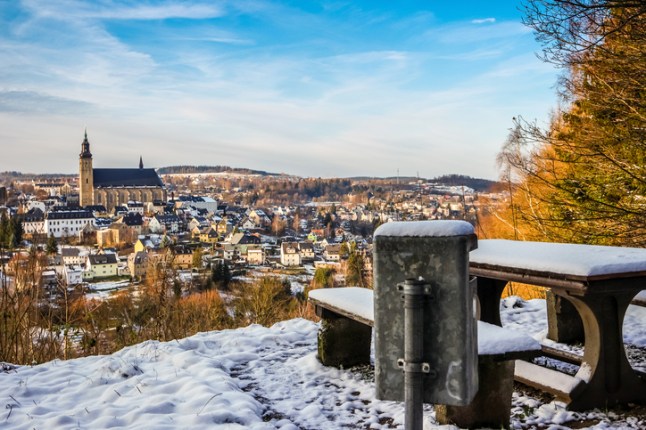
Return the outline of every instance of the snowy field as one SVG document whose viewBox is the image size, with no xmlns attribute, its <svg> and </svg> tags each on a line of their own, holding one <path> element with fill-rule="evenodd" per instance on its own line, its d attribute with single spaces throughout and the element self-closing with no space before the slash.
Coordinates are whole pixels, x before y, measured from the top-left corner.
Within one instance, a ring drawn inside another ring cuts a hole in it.
<svg viewBox="0 0 646 430">
<path fill-rule="evenodd" d="M 108 356 L 96 356 L 66 361 L 55 361 L 35 366 L 3 366 L 0 370 L 0 398 L 5 407 L 0 419 L 0 429 L 102 429 L 106 428 L 151 429 L 215 428 L 222 429 L 338 429 L 342 428 L 403 429 L 403 404 L 375 400 L 372 369 L 368 367 L 344 370 L 322 367 L 316 357 L 316 333 L 319 325 L 301 318 L 279 323 L 270 328 L 255 325 L 239 329 L 203 333 L 184 339 L 164 343 L 150 341 L 127 348 Z M 594 411 L 583 413 L 566 411 L 562 405 L 530 390 L 520 389 L 514 393 L 511 425 L 515 428 L 601 428 L 646 429 L 644 409 L 634 412 Z M 546 331 L 545 304 L 543 300 L 524 301 L 511 297 L 502 302 L 503 320 L 508 327 L 530 332 L 542 340 Z M 626 340 L 635 345 L 638 352 L 633 359 L 643 365 L 646 360 L 646 308 L 630 307 L 624 328 Z M 427 405 L 425 415 L 425 428 L 453 428 L 436 424 L 432 407 Z"/>
</svg>

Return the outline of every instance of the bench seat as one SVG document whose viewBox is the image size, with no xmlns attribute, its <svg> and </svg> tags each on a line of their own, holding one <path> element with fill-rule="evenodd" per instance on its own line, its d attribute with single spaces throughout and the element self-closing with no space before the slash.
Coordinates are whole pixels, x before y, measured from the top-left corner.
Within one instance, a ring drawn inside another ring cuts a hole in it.
<svg viewBox="0 0 646 430">
<path fill-rule="evenodd" d="M 329 288 L 312 290 L 309 294 L 309 301 L 318 308 L 333 312 L 359 322 L 373 328 L 374 322 L 373 291 L 365 288 L 351 287 Z M 496 360 L 510 360 L 534 356 L 542 350 L 538 341 L 523 333 L 480 321 L 478 321 L 478 356 L 488 356 Z"/>
<path fill-rule="evenodd" d="M 492 427 L 497 428 L 508 428 L 510 424 L 511 398 L 513 393 L 514 365 L 516 359 L 529 359 L 540 355 L 541 347 L 538 341 L 523 333 L 478 321 L 478 378 L 479 390 L 472 402 L 466 406 L 435 405 L 437 421 L 441 424 L 454 424 L 464 428 Z M 346 287 L 312 290 L 309 294 L 309 301 L 315 305 L 317 315 L 322 318 L 318 339 L 319 360 L 325 365 L 349 367 L 360 364 L 370 364 L 370 345 L 374 323 L 373 291 L 366 288 Z"/>
</svg>

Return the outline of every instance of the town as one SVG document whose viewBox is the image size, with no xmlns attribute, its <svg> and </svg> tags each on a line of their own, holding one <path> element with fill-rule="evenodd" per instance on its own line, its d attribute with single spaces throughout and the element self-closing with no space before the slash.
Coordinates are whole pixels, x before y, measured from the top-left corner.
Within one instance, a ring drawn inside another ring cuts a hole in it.
<svg viewBox="0 0 646 430">
<path fill-rule="evenodd" d="M 450 185 L 413 178 L 370 179 L 318 179 L 250 172 L 170 173 L 188 168 L 165 168 L 160 175 L 153 169 L 145 168 L 141 157 L 138 169 L 93 169 L 87 132 L 81 147 L 79 175 L 42 179 L 26 178 L 15 179 L 0 188 L 0 200 L 5 236 L 17 235 L 13 250 L 4 249 L 3 260 L 7 268 L 5 282 L 16 282 L 15 288 L 25 288 L 11 270 L 11 260 L 20 258 L 23 242 L 35 245 L 49 255 L 40 280 L 45 286 L 85 284 L 89 291 L 97 281 L 121 279 L 137 282 L 145 278 L 149 264 L 163 260 L 174 270 L 188 272 L 180 279 L 192 283 L 203 278 L 207 270 L 222 266 L 232 273 L 242 273 L 247 269 L 270 270 L 304 268 L 312 277 L 315 269 L 322 267 L 333 269 L 339 283 L 344 284 L 353 253 L 360 262 L 349 270 L 358 270 L 363 283 L 370 283 L 372 233 L 379 224 L 395 220 L 465 219 L 475 224 L 483 203 L 491 205 L 505 198 L 504 194 L 479 192 L 465 185 Z"/>
</svg>

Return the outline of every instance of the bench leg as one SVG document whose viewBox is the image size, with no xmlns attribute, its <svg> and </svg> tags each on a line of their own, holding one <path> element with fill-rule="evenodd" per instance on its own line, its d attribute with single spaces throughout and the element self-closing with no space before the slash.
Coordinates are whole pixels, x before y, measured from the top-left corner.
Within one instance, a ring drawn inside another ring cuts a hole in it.
<svg viewBox="0 0 646 430">
<path fill-rule="evenodd" d="M 578 312 L 575 307 L 569 300 L 554 293 L 548 290 L 546 296 L 546 301 L 548 325 L 548 338 L 556 342 L 565 343 L 569 343 L 584 342 L 584 331 L 583 324 Z"/>
<path fill-rule="evenodd" d="M 348 318 L 329 312 L 323 312 L 321 326 L 318 335 L 318 352 L 319 358 L 322 364 L 327 366 L 342 367 L 348 367 L 370 363 L 370 351 L 372 332 L 371 327 Z"/>
<path fill-rule="evenodd" d="M 478 377 L 479 389 L 473 401 L 469 405 L 463 406 L 435 405 L 436 419 L 440 424 L 454 424 L 461 428 L 509 428 L 510 424 L 511 407 L 513 388 L 514 360 L 494 361 L 490 359 L 479 357 L 478 364 Z"/>
</svg>

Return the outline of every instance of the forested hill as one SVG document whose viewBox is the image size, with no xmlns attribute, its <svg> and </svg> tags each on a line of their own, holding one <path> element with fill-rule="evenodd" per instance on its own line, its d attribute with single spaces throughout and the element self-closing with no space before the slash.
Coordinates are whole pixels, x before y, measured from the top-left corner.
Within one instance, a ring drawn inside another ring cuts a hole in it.
<svg viewBox="0 0 646 430">
<path fill-rule="evenodd" d="M 179 166 L 168 166 L 157 169 L 158 174 L 186 174 L 209 173 L 217 173 L 226 172 L 242 174 L 250 174 L 266 176 L 276 176 L 277 174 L 264 171 L 255 170 L 244 168 L 234 168 L 227 166 L 208 166 L 202 165 L 198 166 L 188 165 L 183 165 Z"/>
<path fill-rule="evenodd" d="M 431 180 L 431 182 L 435 182 L 450 186 L 461 186 L 463 185 L 471 188 L 479 192 L 483 192 L 490 191 L 498 185 L 498 182 L 479 178 L 473 178 L 468 176 L 455 174 L 445 175 L 437 177 Z"/>
</svg>

